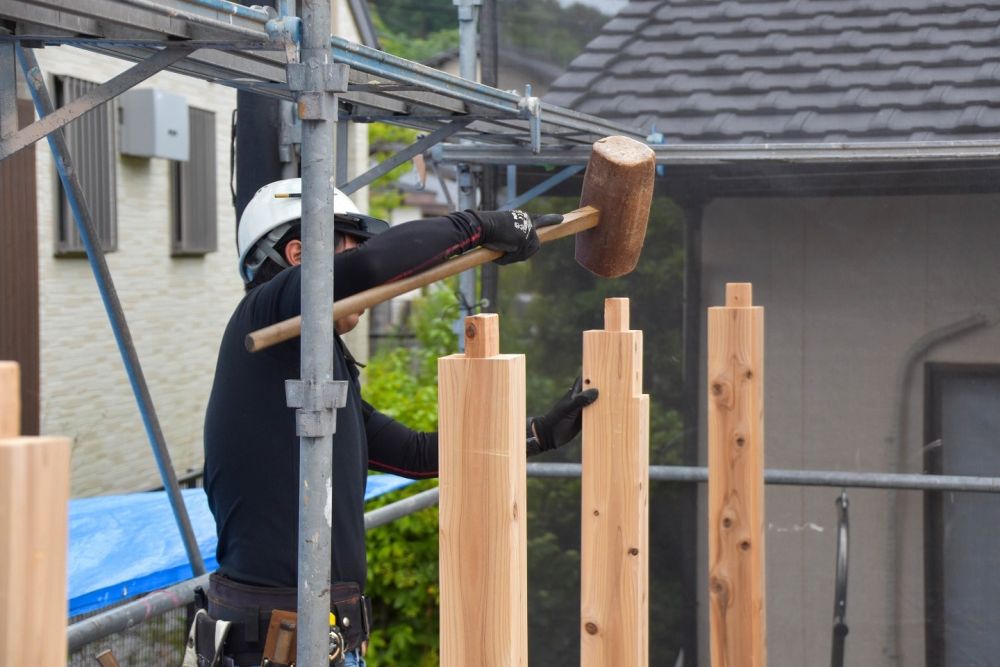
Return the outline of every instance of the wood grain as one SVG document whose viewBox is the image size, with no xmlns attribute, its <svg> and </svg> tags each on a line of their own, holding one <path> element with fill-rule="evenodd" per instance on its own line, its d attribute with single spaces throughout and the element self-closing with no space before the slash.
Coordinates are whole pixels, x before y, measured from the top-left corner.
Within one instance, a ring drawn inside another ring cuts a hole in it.
<svg viewBox="0 0 1000 667">
<path fill-rule="evenodd" d="M 611 136 L 595 142 L 585 173 L 580 204 L 592 206 L 602 212 L 601 225 L 578 236 L 575 251 L 576 260 L 582 266 L 598 276 L 611 278 L 630 273 L 637 264 L 644 243 L 655 180 L 656 157 L 653 150 L 641 142 L 622 136 Z"/>
<path fill-rule="evenodd" d="M 21 435 L 21 397 L 20 368 L 18 362 L 8 361 L 0 361 L 0 438 L 16 437 Z"/>
<path fill-rule="evenodd" d="M 0 665 L 43 667 L 60 667 L 66 665 L 67 579 L 66 559 L 68 535 L 67 506 L 69 493 L 70 439 L 58 437 L 19 437 L 0 439 Z"/>
<path fill-rule="evenodd" d="M 708 308 L 708 486 L 710 618 L 711 663 L 713 667 L 766 667 L 766 655 L 764 464 L 764 309 L 753 305 L 749 284 L 732 284 L 727 287 L 726 307 Z"/>
<path fill-rule="evenodd" d="M 599 399 L 583 411 L 583 455 L 581 550 L 581 666 L 594 667 L 613 665 L 648 665 L 648 497 L 649 399 L 642 392 L 642 331 L 629 330 L 628 299 L 608 299 L 605 307 L 606 329 L 583 332 L 583 365 L 584 387 L 598 387 Z"/>
<path fill-rule="evenodd" d="M 440 663 L 443 667 L 526 667 L 528 663 L 527 620 L 527 562 L 525 442 L 525 356 L 497 354 L 480 358 L 458 354 L 439 359 L 440 582 L 441 586 Z M 466 319 L 485 329 L 498 325 L 495 316 Z M 482 330 L 483 340 L 498 341 L 495 335 Z M 490 342 L 483 349 L 498 349 Z"/>
<path fill-rule="evenodd" d="M 497 314 L 481 314 L 465 317 L 465 357 L 470 358 L 485 358 L 499 355 L 499 323 Z"/>
</svg>

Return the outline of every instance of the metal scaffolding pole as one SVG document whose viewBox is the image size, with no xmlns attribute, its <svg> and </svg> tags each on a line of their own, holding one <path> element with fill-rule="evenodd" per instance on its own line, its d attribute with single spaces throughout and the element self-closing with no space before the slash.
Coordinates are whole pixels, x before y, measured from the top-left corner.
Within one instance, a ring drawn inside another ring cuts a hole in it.
<svg viewBox="0 0 1000 667">
<path fill-rule="evenodd" d="M 478 11 L 482 0 L 453 0 L 458 9 L 459 29 L 459 73 L 462 78 L 472 82 L 477 82 L 478 57 L 477 34 Z M 464 349 L 465 337 L 463 322 L 464 316 L 473 313 L 477 303 L 477 270 L 471 269 L 460 274 L 459 279 L 460 306 L 464 310 L 459 312 L 459 318 L 455 326 L 460 351 Z M 459 164 L 458 169 L 458 205 L 460 210 L 471 210 L 477 208 L 475 183 L 471 167 L 467 164 Z"/>
<path fill-rule="evenodd" d="M 300 444 L 298 544 L 298 583 L 297 662 L 304 667 L 321 667 L 329 664 L 332 509 L 332 450 L 337 409 L 346 405 L 347 381 L 333 381 L 333 323 L 331 319 L 334 297 L 333 266 L 334 262 L 333 197 L 337 111 L 336 92 L 347 90 L 348 67 L 334 64 L 329 48 L 330 0 L 304 0 L 301 61 L 288 63 L 288 83 L 297 96 L 302 128 L 302 292 L 301 381 L 287 381 L 288 405 L 297 408 L 296 421 Z"/>
<path fill-rule="evenodd" d="M 59 129 L 47 135 L 55 163 L 74 217 L 118 346 L 133 391 L 164 487 L 180 531 L 194 575 L 204 574 L 206 570 L 177 481 L 167 446 L 119 298 L 97 235 L 96 229 L 62 130 Z M 54 106 L 33 52 L 18 45 L 16 50 L 40 119 L 54 112 Z"/>
<path fill-rule="evenodd" d="M 1000 477 L 986 477 L 951 475 L 935 475 L 809 470 L 764 469 L 764 482 L 769 485 L 814 486 L 841 488 L 896 489 L 907 490 L 1000 493 Z M 655 481 L 701 483 L 708 482 L 707 467 L 685 466 L 650 466 L 650 479 Z M 527 463 L 527 476 L 563 478 L 580 477 L 582 465 L 572 463 Z"/>
<path fill-rule="evenodd" d="M 995 160 L 1000 157 L 1000 140 L 985 140 L 815 143 L 715 144 L 654 144 L 650 146 L 655 151 L 657 163 L 673 166 L 694 166 L 749 163 L 800 164 L 852 164 L 868 162 L 895 163 L 938 161 Z M 484 143 L 467 143 L 438 146 L 433 153 L 435 160 L 442 162 L 473 162 L 478 164 L 515 165 L 560 165 L 585 164 L 590 154 L 590 146 L 557 146 L 535 153 L 524 147 L 495 145 Z"/>
</svg>

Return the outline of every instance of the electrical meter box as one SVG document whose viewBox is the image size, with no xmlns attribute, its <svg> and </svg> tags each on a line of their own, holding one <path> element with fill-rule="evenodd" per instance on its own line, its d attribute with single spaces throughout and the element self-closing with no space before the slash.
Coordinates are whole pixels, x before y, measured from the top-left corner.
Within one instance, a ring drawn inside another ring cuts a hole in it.
<svg viewBox="0 0 1000 667">
<path fill-rule="evenodd" d="M 122 154 L 143 157 L 155 157 L 186 162 L 189 158 L 189 118 L 187 101 L 183 96 L 151 88 L 129 90 L 119 97 L 120 121 L 119 149 Z"/>
</svg>

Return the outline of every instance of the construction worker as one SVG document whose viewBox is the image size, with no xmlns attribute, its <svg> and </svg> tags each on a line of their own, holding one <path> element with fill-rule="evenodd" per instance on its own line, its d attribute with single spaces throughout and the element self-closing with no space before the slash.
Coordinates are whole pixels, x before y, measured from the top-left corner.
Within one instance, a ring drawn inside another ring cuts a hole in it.
<svg viewBox="0 0 1000 667">
<path fill-rule="evenodd" d="M 257 353 L 247 353 L 243 338 L 251 331 L 300 314 L 301 180 L 289 179 L 268 184 L 257 192 L 242 214 L 238 233 L 239 271 L 248 291 L 231 317 L 222 340 L 205 422 L 205 489 L 217 526 L 219 571 L 212 575 L 206 603 L 209 619 L 231 621 L 223 651 L 236 667 L 261 664 L 272 610 L 296 610 L 299 453 L 294 411 L 286 407 L 285 380 L 300 378 L 300 343 L 296 338 Z M 356 327 L 361 312 L 335 321 L 334 380 L 348 380 L 347 406 L 337 411 L 333 450 L 332 612 L 345 646 L 343 665 L 364 665 L 362 654 L 369 633 L 371 610 L 364 593 L 366 562 L 364 535 L 364 492 L 369 468 L 417 479 L 437 476 L 437 434 L 415 432 L 361 400 L 357 364 L 339 336 Z M 406 277 L 479 245 L 505 252 L 498 263 L 526 260 L 540 247 L 534 226 L 562 220 L 560 215 L 533 220 L 521 211 L 480 212 L 466 211 L 394 226 L 362 214 L 346 195 L 334 191 L 335 268 L 333 273 L 336 300 L 377 285 Z M 597 389 L 581 390 L 578 382 L 547 414 L 529 419 L 525 450 L 530 455 L 562 446 L 579 433 L 582 409 L 597 399 Z"/>
</svg>

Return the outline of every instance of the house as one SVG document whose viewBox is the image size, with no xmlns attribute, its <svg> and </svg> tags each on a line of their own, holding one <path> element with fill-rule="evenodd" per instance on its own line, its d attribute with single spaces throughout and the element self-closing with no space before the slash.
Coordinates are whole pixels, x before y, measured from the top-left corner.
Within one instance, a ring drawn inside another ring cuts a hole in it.
<svg viewBox="0 0 1000 667">
<path fill-rule="evenodd" d="M 722 303 L 725 282 L 750 282 L 766 314 L 766 467 L 859 472 L 1000 475 L 1000 343 L 997 250 L 1000 245 L 1000 62 L 997 50 L 1000 6 L 970 0 L 885 2 L 636 0 L 620 11 L 551 87 L 545 101 L 644 128 L 664 146 L 661 185 L 685 211 L 688 239 L 687 281 L 692 311 L 688 367 L 700 382 L 688 384 L 689 417 L 698 427 L 694 463 L 706 464 L 704 311 Z M 988 665 L 999 652 L 996 570 L 1000 539 L 990 527 L 1000 519 L 1000 503 L 985 494 L 850 489 L 850 546 L 845 665 Z M 831 653 L 839 488 L 770 485 L 766 492 L 768 665 L 779 667 L 828 664 Z M 688 624 L 697 641 L 683 663 L 708 665 L 707 521 L 703 486 L 689 555 L 698 569 Z"/>
<path fill-rule="evenodd" d="M 110 269 L 177 475 L 201 471 L 203 414 L 211 387 L 219 341 L 230 314 L 244 292 L 236 270 L 236 220 L 231 189 L 231 126 L 237 103 L 237 91 L 223 85 L 168 71 L 158 73 L 133 90 L 66 126 L 67 138 L 102 239 Z M 144 426 L 93 276 L 68 209 L 48 146 L 42 141 L 0 164 L 0 215 L 3 231 L 2 329 L 0 357 L 21 362 L 24 393 L 24 432 L 72 436 L 72 495 L 77 496 L 141 491 L 162 485 Z M 124 127 L 152 129 L 154 120 L 139 113 L 130 114 L 127 98 L 134 94 L 178 99 L 189 123 L 189 158 L 185 161 L 138 155 L 123 137 Z M 69 46 L 38 48 L 35 55 L 58 106 L 131 67 L 130 62 Z M 367 167 L 367 127 L 351 127 L 349 170 L 355 176 Z M 344 37 L 358 41 L 360 26 L 346 0 L 335 3 L 334 19 Z M 19 96 L 23 126 L 33 118 L 30 99 L 22 86 Z M 352 345 L 363 359 L 368 342 L 362 326 Z M 368 200 L 363 190 L 354 197 L 362 207 Z"/>
</svg>

